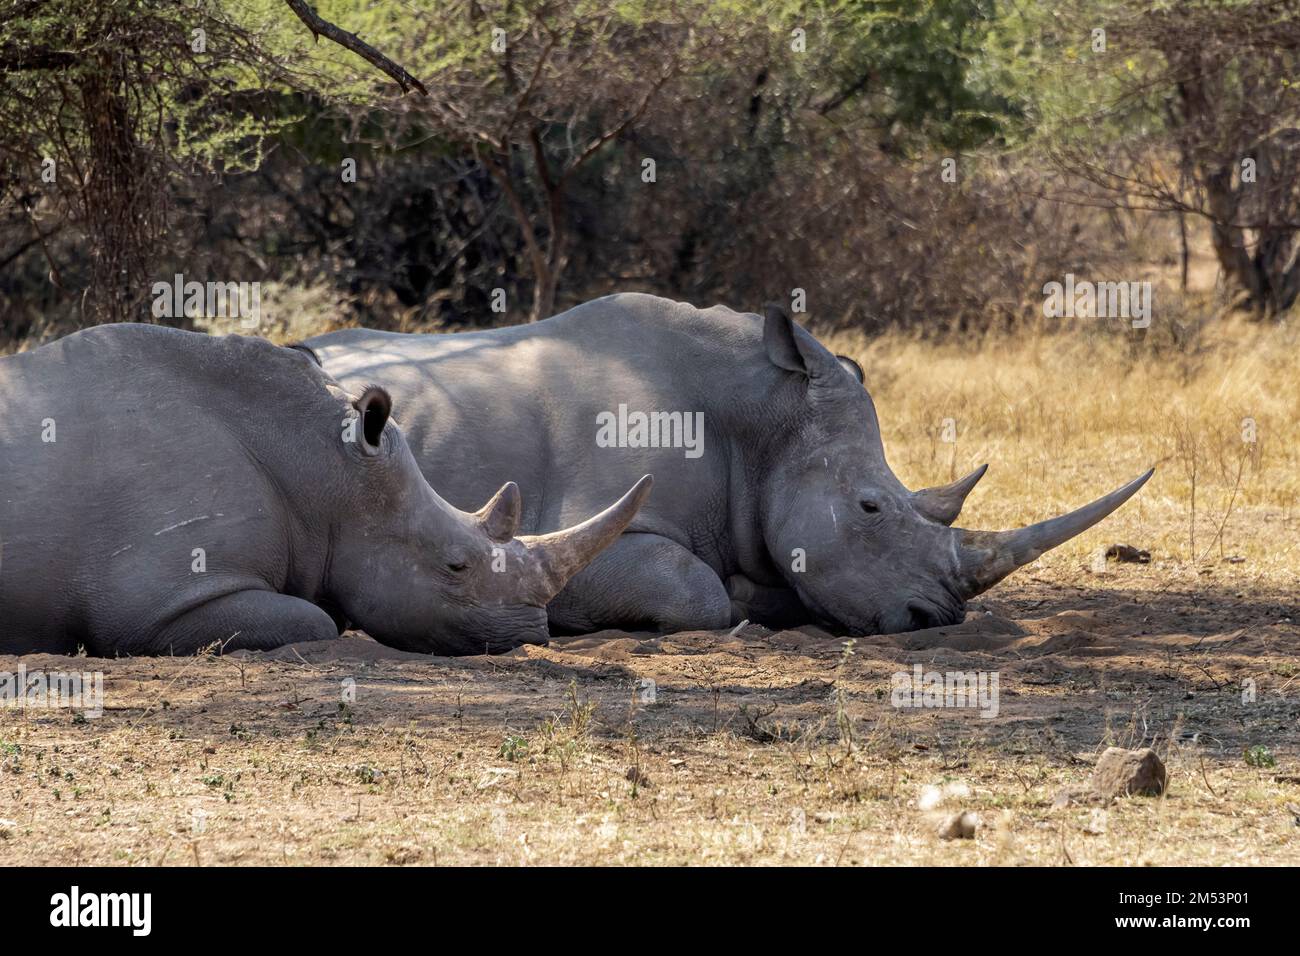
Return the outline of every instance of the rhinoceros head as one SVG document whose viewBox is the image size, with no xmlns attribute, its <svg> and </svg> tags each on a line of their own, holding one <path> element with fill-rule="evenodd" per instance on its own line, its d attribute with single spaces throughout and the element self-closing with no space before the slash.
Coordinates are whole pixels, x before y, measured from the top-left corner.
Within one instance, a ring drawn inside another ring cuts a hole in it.
<svg viewBox="0 0 1300 956">
<path fill-rule="evenodd" d="M 1152 471 L 1075 512 L 1014 531 L 978 532 L 952 527 L 965 498 L 987 466 L 947 486 L 911 492 L 896 478 L 885 459 L 876 412 L 856 364 L 831 354 L 779 307 L 768 305 L 764 320 L 764 345 L 769 361 L 778 368 L 779 408 L 795 410 L 773 433 L 780 436 L 769 451 L 773 459 L 761 504 L 763 531 L 769 555 L 805 604 L 830 627 L 855 634 L 892 633 L 953 623 L 963 619 L 966 601 L 995 584 L 1013 570 L 1090 527 L 1120 506 L 1146 482 Z"/>
<path fill-rule="evenodd" d="M 478 513 L 465 513 L 446 503 L 423 478 L 400 430 L 390 421 L 391 401 L 385 390 L 372 386 L 353 402 L 355 428 L 340 445 L 348 467 L 343 495 L 353 506 L 334 529 L 327 586 L 332 599 L 352 622 L 382 643 L 409 651 L 449 654 L 495 653 L 527 643 L 542 644 L 548 639 L 546 603 L 582 568 L 625 529 L 650 491 L 652 479 L 646 475 L 612 506 L 577 526 L 541 536 L 515 537 L 521 514 L 520 492 L 513 482 L 507 483 Z"/>
</svg>

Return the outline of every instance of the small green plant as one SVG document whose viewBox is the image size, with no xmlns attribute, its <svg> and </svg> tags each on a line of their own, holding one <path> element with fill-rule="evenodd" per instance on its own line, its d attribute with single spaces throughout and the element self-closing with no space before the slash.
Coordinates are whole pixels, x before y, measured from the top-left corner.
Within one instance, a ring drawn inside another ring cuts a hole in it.
<svg viewBox="0 0 1300 956">
<path fill-rule="evenodd" d="M 1271 768 L 1276 766 L 1276 759 L 1273 753 L 1266 745 L 1254 745 L 1244 750 L 1244 759 L 1248 766 L 1259 768 Z"/>
<path fill-rule="evenodd" d="M 586 735 L 589 728 L 590 721 L 596 707 L 595 703 L 589 700 L 585 702 L 580 701 L 576 679 L 570 681 L 567 698 L 567 715 L 569 723 L 569 730 L 574 738 L 580 738 Z"/>
<path fill-rule="evenodd" d="M 498 755 L 508 761 L 517 762 L 527 758 L 529 747 L 526 739 L 516 735 L 509 735 L 504 740 L 499 750 Z"/>
<path fill-rule="evenodd" d="M 557 758 L 562 773 L 567 771 L 572 762 L 585 746 L 596 704 L 592 700 L 582 701 L 578 692 L 576 680 L 572 680 L 569 685 L 563 712 L 544 721 L 538 730 L 540 756 Z"/>
<path fill-rule="evenodd" d="M 223 798 L 227 802 L 233 802 L 235 785 L 241 776 L 240 771 L 230 775 L 219 773 L 210 774 L 200 778 L 201 782 L 210 788 L 220 790 Z"/>
<path fill-rule="evenodd" d="M 852 723 L 847 707 L 847 699 L 840 681 L 844 676 L 855 650 L 856 640 L 850 639 L 843 642 L 843 648 L 837 669 L 835 687 L 836 724 L 841 744 L 847 753 L 851 753 L 856 744 Z"/>
</svg>

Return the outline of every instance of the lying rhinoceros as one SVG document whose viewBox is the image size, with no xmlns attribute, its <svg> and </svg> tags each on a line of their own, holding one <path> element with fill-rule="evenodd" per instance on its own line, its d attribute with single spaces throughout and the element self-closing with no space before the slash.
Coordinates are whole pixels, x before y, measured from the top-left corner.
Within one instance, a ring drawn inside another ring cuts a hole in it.
<svg viewBox="0 0 1300 956">
<path fill-rule="evenodd" d="M 305 342 L 328 372 L 349 386 L 378 380 L 400 398 L 408 440 L 422 470 L 454 502 L 473 501 L 505 475 L 518 475 L 534 495 L 525 505 L 524 526 L 535 531 L 560 526 L 607 496 L 631 475 L 653 470 L 660 490 L 623 536 L 571 582 L 550 606 L 551 625 L 568 630 L 646 627 L 659 630 L 723 627 L 741 617 L 778 625 L 812 621 L 848 633 L 896 632 L 960 621 L 967 601 L 1021 566 L 1100 521 L 1137 491 L 1151 472 L 1076 512 L 1015 531 L 987 533 L 949 527 L 983 469 L 946 487 L 908 491 L 886 464 L 874 406 L 855 364 L 837 359 L 778 307 L 767 307 L 765 318 L 717 306 L 706 310 L 643 294 L 604 297 L 537 324 L 455 335 L 408 335 L 356 329 L 322 335 Z"/>
<path fill-rule="evenodd" d="M 450 654 L 495 652 L 548 639 L 545 606 L 571 576 L 620 535 L 649 491 L 648 476 L 602 514 L 565 531 L 515 539 L 522 504 L 517 486 L 508 483 L 476 514 L 451 508 L 422 477 L 401 432 L 390 420 L 390 398 L 382 388 L 366 387 L 350 397 L 304 353 L 237 336 L 222 338 L 139 324 L 88 329 L 28 353 L 0 358 L 0 653 L 87 651 L 96 655 L 191 653 L 217 642 L 227 649 L 266 649 L 290 642 L 335 637 L 346 619 L 384 643 L 407 650 Z"/>
</svg>

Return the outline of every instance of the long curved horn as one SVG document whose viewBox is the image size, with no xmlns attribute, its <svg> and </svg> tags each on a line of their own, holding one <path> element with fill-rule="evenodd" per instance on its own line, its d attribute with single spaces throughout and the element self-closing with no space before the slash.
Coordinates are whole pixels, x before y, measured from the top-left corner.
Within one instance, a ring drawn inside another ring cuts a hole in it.
<svg viewBox="0 0 1300 956">
<path fill-rule="evenodd" d="M 959 534 L 961 567 L 959 572 L 960 586 L 965 597 L 970 598 L 990 588 L 1017 568 L 1037 559 L 1040 555 L 1088 529 L 1112 513 L 1138 491 L 1154 473 L 1154 467 L 1137 479 L 1075 511 L 1013 531 L 991 532 L 953 530 Z"/>
<path fill-rule="evenodd" d="M 543 605 L 560 591 L 572 576 L 588 564 L 624 531 L 648 496 L 653 485 L 653 476 L 645 475 L 615 503 L 600 513 L 573 527 L 539 536 L 522 536 L 517 539 L 539 569 L 535 594 Z"/>
<path fill-rule="evenodd" d="M 911 493 L 914 508 L 924 516 L 949 527 L 956 520 L 963 506 L 965 498 L 987 471 L 988 465 L 984 464 L 970 474 L 947 485 L 923 489 Z"/>
</svg>

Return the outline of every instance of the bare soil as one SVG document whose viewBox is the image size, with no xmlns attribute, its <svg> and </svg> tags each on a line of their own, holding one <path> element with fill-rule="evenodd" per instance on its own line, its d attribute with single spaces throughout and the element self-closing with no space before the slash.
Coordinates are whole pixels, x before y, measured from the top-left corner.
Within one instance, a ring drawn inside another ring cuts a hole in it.
<svg viewBox="0 0 1300 956">
<path fill-rule="evenodd" d="M 430 658 L 393 651 L 358 635 L 261 654 L 168 659 L 2 658 L 0 669 L 103 670 L 106 713 L 88 721 L 67 710 L 0 707 L 0 864 L 561 864 L 570 863 L 987 864 L 1294 864 L 1300 861 L 1300 624 L 1294 594 L 1261 585 L 1233 564 L 1211 571 L 1111 563 L 1103 575 L 1060 563 L 1013 578 L 974 606 L 963 625 L 845 642 L 815 629 L 649 635 L 607 631 L 495 658 Z M 1084 783 L 1106 745 L 1154 746 L 1170 768 L 1166 795 L 1053 807 L 1058 792 Z M 1000 693 L 996 717 L 969 708 L 897 708 L 891 701 L 891 677 L 920 663 L 926 671 L 996 671 Z M 973 810 L 981 821 L 973 840 L 942 840 L 935 831 L 956 810 Z"/>
</svg>

